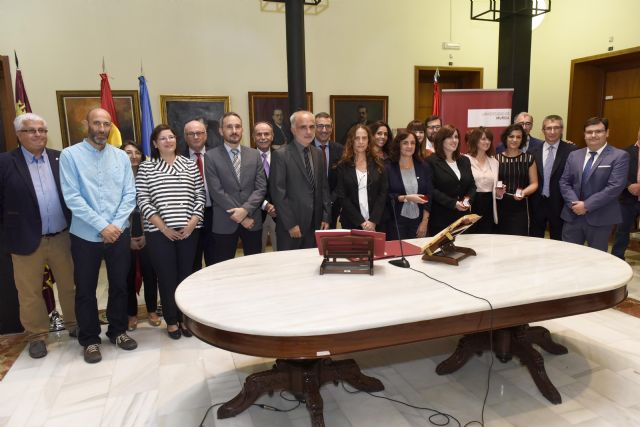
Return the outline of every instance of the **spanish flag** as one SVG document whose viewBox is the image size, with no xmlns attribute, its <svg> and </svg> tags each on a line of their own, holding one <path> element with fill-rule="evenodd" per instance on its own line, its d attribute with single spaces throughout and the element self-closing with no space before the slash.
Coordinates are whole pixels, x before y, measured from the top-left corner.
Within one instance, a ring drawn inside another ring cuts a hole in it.
<svg viewBox="0 0 640 427">
<path fill-rule="evenodd" d="M 14 55 L 16 66 L 15 96 L 16 105 L 15 106 L 16 112 L 16 116 L 26 113 L 32 112 L 29 101 L 24 84 L 16 52 L 14 50 Z"/>
<path fill-rule="evenodd" d="M 108 139 L 108 143 L 119 148 L 122 144 L 122 139 L 121 134 L 118 128 L 118 123 L 115 104 L 112 95 L 107 73 L 100 73 L 101 81 L 101 107 L 111 115 L 112 121 L 112 127 Z"/>
</svg>

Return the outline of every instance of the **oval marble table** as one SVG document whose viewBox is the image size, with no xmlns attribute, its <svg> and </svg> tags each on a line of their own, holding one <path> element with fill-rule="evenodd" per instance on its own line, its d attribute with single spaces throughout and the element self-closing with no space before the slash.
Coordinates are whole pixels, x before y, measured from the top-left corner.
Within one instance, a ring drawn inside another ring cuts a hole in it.
<svg viewBox="0 0 640 427">
<path fill-rule="evenodd" d="M 329 356 L 466 333 L 453 356 L 438 367 L 439 374 L 451 372 L 463 365 L 474 352 L 489 349 L 487 331 L 493 326 L 494 350 L 502 361 L 516 355 L 527 366 L 540 390 L 551 402 L 558 403 L 560 396 L 545 374 L 542 356 L 530 346 L 533 342 L 549 352 L 564 353 L 567 349 L 552 342 L 547 331 L 540 327 L 528 328 L 527 323 L 599 310 L 614 306 L 626 298 L 626 284 L 633 275 L 628 264 L 606 253 L 583 246 L 545 239 L 497 235 L 464 235 L 457 238 L 456 245 L 473 248 L 477 254 L 464 260 L 457 266 L 424 262 L 417 256 L 408 258 L 413 268 L 476 296 L 488 299 L 493 307 L 492 313 L 486 302 L 461 293 L 411 270 L 394 267 L 384 260 L 375 261 L 374 275 L 318 275 L 322 258 L 315 249 L 269 253 L 238 258 L 209 267 L 193 274 L 180 285 L 176 293 L 176 302 L 185 315 L 187 325 L 200 340 L 230 351 L 278 359 L 272 370 L 249 376 L 240 394 L 219 409 L 219 418 L 237 415 L 264 393 L 284 388 L 305 400 L 314 426 L 324 426 L 319 388 L 324 383 L 344 380 L 360 390 L 381 391 L 384 386 L 376 379 L 363 375 L 353 360 L 332 361 Z M 415 245 L 427 243 L 427 238 L 414 240 Z"/>
</svg>

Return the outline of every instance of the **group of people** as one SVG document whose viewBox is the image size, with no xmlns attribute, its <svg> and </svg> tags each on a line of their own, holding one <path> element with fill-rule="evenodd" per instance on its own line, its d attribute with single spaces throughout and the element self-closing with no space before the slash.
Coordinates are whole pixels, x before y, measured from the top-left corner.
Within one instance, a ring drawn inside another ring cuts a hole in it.
<svg viewBox="0 0 640 427">
<path fill-rule="evenodd" d="M 97 108 L 87 113 L 88 137 L 61 152 L 47 148 L 47 122 L 31 112 L 17 117 L 14 124 L 20 144 L 19 149 L 0 155 L 0 209 L 3 229 L 13 261 L 22 323 L 29 335 L 29 354 L 34 358 L 46 356 L 47 313 L 40 292 L 42 266 L 49 264 L 57 280 L 61 305 L 69 331 L 84 348 L 84 361 L 94 364 L 102 359 L 96 290 L 101 262 L 104 258 L 108 277 L 107 338 L 120 349 L 134 350 L 138 343 L 126 333 L 137 328 L 137 294 L 141 276 L 150 325 L 161 325 L 156 311 L 158 291 L 169 338 L 191 337 L 173 295 L 180 282 L 198 268 L 234 258 L 240 239 L 245 256 L 263 252 L 269 239 L 275 251 L 315 247 L 315 230 L 338 227 L 385 232 L 388 240 L 431 236 L 468 212 L 483 217 L 468 231 L 543 237 L 548 224 L 550 237 L 605 250 L 613 224 L 619 224 L 614 253 L 623 258 L 631 223 L 639 211 L 638 142 L 626 152 L 607 144 L 608 120 L 591 117 L 583 128 L 587 147 L 580 150 L 562 139 L 563 121 L 557 114 L 545 117 L 542 124 L 543 142 L 530 135 L 534 118 L 524 112 L 501 134 L 501 143 L 494 147 L 492 130 L 480 126 L 464 134 L 435 116 L 411 122 L 394 136 L 386 122 L 356 123 L 347 133 L 344 145 L 331 141 L 334 123 L 330 114 L 296 111 L 290 118 L 291 139 L 278 144 L 273 122 L 256 122 L 251 133 L 256 149 L 241 144 L 244 126 L 240 115 L 227 111 L 219 121 L 220 145 L 206 146 L 208 128 L 198 119 L 184 124 L 185 149 L 178 148 L 175 130 L 162 123 L 153 130 L 149 160 L 135 143 L 127 140 L 120 149 L 107 144 L 112 121 L 107 111 Z M 464 136 L 470 149 L 466 155 L 460 152 L 460 139 Z"/>
</svg>

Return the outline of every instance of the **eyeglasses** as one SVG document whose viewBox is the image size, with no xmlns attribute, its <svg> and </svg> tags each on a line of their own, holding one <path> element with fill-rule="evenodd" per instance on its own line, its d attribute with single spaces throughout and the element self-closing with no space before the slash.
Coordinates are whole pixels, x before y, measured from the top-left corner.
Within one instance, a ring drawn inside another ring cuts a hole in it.
<svg viewBox="0 0 640 427">
<path fill-rule="evenodd" d="M 561 126 L 548 126 L 544 128 L 544 130 L 549 131 L 558 131 L 563 129 L 563 127 Z"/>
<path fill-rule="evenodd" d="M 517 122 L 516 124 L 523 126 L 523 127 L 527 126 L 531 126 L 534 124 L 531 122 Z"/>
<path fill-rule="evenodd" d="M 604 129 L 597 129 L 599 130 L 584 131 L 585 135 L 600 135 L 605 133 L 607 131 Z"/>
<path fill-rule="evenodd" d="M 30 128 L 28 129 L 24 129 L 19 131 L 19 132 L 24 133 L 26 133 L 30 135 L 34 135 L 37 133 L 44 134 L 45 136 L 48 132 L 48 129 L 42 128 L 33 129 L 35 128 Z"/>
<path fill-rule="evenodd" d="M 332 128 L 332 124 L 319 124 L 315 126 L 317 127 L 315 128 L 320 129 L 330 129 Z"/>
<path fill-rule="evenodd" d="M 174 141 L 176 139 L 175 135 L 168 135 L 170 136 L 166 136 L 158 138 L 158 141 L 161 142 Z"/>
<path fill-rule="evenodd" d="M 203 137 L 206 133 L 206 131 L 198 131 L 196 132 L 187 132 L 185 135 L 188 137 Z"/>
<path fill-rule="evenodd" d="M 434 125 L 430 126 L 425 127 L 430 130 L 437 130 L 441 129 L 442 126 L 440 125 Z"/>
</svg>

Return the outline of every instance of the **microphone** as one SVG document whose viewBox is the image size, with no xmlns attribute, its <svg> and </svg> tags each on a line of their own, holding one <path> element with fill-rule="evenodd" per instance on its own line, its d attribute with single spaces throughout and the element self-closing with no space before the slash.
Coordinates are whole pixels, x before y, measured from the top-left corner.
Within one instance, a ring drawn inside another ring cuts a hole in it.
<svg viewBox="0 0 640 427">
<path fill-rule="evenodd" d="M 398 223 L 395 208 L 396 200 L 394 196 L 389 196 L 391 200 L 392 204 L 392 209 L 396 231 L 400 247 L 401 257 L 402 258 L 398 259 L 390 260 L 389 263 L 397 267 L 406 268 L 410 267 L 409 261 L 405 258 L 403 249 L 402 244 L 402 240 L 400 236 Z"/>
</svg>

